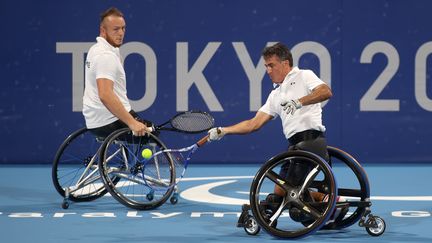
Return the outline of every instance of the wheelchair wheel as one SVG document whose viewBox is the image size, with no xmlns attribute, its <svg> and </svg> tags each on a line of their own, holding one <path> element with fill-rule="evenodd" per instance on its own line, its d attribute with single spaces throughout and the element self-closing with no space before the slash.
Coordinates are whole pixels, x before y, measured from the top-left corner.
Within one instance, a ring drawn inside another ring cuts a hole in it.
<svg viewBox="0 0 432 243">
<path fill-rule="evenodd" d="M 371 218 L 370 216 L 367 222 L 368 225 L 375 225 L 377 226 L 370 227 L 366 227 L 366 231 L 367 231 L 369 235 L 374 236 L 379 236 L 383 234 L 386 228 L 386 224 L 384 220 L 381 218 L 377 216 L 372 216 Z"/>
<path fill-rule="evenodd" d="M 337 169 L 341 170 L 340 174 L 346 177 L 352 174 L 351 176 L 352 180 L 346 185 L 340 182 L 337 195 L 347 199 L 347 201 L 341 204 L 349 205 L 347 216 L 326 224 L 322 229 L 339 229 L 351 226 L 352 225 L 359 221 L 364 214 L 367 207 L 371 206 L 370 199 L 370 188 L 368 178 L 366 173 L 358 161 L 349 154 L 342 150 L 334 147 L 328 146 L 328 150 L 333 167 L 339 164 L 342 164 L 349 168 L 351 172 L 344 170 L 344 168 L 337 167 L 334 171 L 337 177 Z"/>
<path fill-rule="evenodd" d="M 104 187 L 98 168 L 99 157 L 98 154 L 98 150 L 101 143 L 97 142 L 95 137 L 87 128 L 82 128 L 69 135 L 66 140 L 62 143 L 57 152 L 54 159 L 52 169 L 52 179 L 55 188 L 60 195 L 65 198 L 65 205 L 68 205 L 67 200 L 78 202 L 94 200 L 102 196 L 107 192 Z"/>
<path fill-rule="evenodd" d="M 139 210 L 148 210 L 156 208 L 168 200 L 174 189 L 175 181 L 175 169 L 173 161 L 171 157 L 167 157 L 163 160 L 158 156 L 147 159 L 142 158 L 141 153 L 143 149 L 148 148 L 152 150 L 153 154 L 167 148 L 157 137 L 150 133 L 145 136 L 138 137 L 133 135 L 129 129 L 125 128 L 114 132 L 106 138 L 101 148 L 100 154 L 101 158 L 99 166 L 104 183 L 106 188 L 115 199 L 124 205 L 131 208 Z M 113 183 L 112 178 L 122 178 L 118 183 Z"/>
<path fill-rule="evenodd" d="M 260 227 L 257 223 L 257 222 L 253 216 L 250 215 L 249 214 L 245 220 L 244 227 L 245 232 L 249 235 L 257 235 L 260 231 L 261 228 Z"/>
<path fill-rule="evenodd" d="M 304 151 L 290 151 L 278 155 L 272 158 L 261 167 L 255 176 L 251 185 L 250 196 L 250 203 L 252 212 L 256 220 L 261 227 L 270 234 L 277 237 L 294 239 L 304 237 L 313 233 L 321 228 L 327 221 L 331 215 L 335 207 L 337 186 L 334 176 L 328 164 L 320 157 L 312 153 Z M 294 184 L 290 182 L 289 178 L 284 178 L 279 175 L 282 166 L 294 162 L 301 163 L 308 166 L 312 169 L 305 175 L 303 179 Z M 281 197 L 279 202 L 268 203 L 265 199 L 269 193 L 274 192 L 275 186 L 279 187 L 283 190 L 285 195 Z M 315 201 L 311 195 L 311 191 L 319 191 L 330 195 L 327 202 Z"/>
</svg>

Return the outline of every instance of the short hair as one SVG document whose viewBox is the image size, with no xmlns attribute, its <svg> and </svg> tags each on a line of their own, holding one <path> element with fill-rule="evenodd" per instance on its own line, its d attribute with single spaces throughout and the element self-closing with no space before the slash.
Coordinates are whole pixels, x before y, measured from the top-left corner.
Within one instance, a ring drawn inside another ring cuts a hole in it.
<svg viewBox="0 0 432 243">
<path fill-rule="evenodd" d="M 118 9 L 114 7 L 111 7 L 100 14 L 100 23 L 102 23 L 106 17 L 111 16 L 123 17 L 123 13 Z"/>
<path fill-rule="evenodd" d="M 276 55 L 281 61 L 288 60 L 291 67 L 293 66 L 293 58 L 291 53 L 288 47 L 282 43 L 280 41 L 272 46 L 265 47 L 262 52 L 262 56 L 265 58 L 268 58 L 274 55 Z"/>
</svg>

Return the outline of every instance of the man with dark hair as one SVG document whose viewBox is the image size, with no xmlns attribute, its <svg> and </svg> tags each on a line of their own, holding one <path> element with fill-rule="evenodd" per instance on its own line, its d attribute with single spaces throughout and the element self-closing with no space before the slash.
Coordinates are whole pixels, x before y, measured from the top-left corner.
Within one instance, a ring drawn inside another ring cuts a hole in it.
<svg viewBox="0 0 432 243">
<path fill-rule="evenodd" d="M 331 89 L 310 70 L 303 70 L 293 66 L 293 59 L 290 50 L 281 42 L 263 49 L 262 55 L 265 61 L 265 66 L 272 82 L 278 86 L 269 95 L 266 102 L 258 111 L 252 119 L 246 120 L 231 126 L 211 129 L 209 133 L 211 141 L 220 140 L 224 135 L 231 134 L 247 134 L 259 130 L 262 126 L 275 117 L 281 116 L 283 131 L 290 145 L 290 150 L 300 146 L 302 149 L 313 152 L 328 160 L 326 140 L 324 136 L 325 128 L 322 122 L 322 115 L 321 102 L 329 99 L 332 95 Z"/>
<path fill-rule="evenodd" d="M 331 89 L 319 78 L 310 70 L 303 70 L 293 66 L 293 59 L 290 51 L 283 43 L 279 43 L 265 48 L 262 53 L 267 71 L 267 73 L 276 87 L 269 95 L 265 104 L 261 107 L 253 118 L 243 121 L 231 126 L 215 128 L 209 130 L 209 137 L 210 141 L 220 140 L 224 135 L 231 134 L 247 134 L 258 130 L 265 124 L 275 117 L 280 116 L 284 134 L 289 143 L 288 150 L 292 150 L 299 149 L 315 153 L 328 161 L 329 159 L 326 140 L 324 135 L 325 127 L 322 123 L 322 111 L 320 103 L 329 99 L 332 95 Z M 310 170 L 309 166 L 297 161 L 292 161 L 281 168 L 281 176 L 288 179 L 291 184 L 298 185 L 304 178 Z M 271 201 L 277 201 L 284 195 L 284 191 L 280 187 L 275 186 L 274 194 L 270 194 Z M 311 195 L 314 199 L 321 201 L 324 199 L 324 194 L 316 192 Z"/>
<path fill-rule="evenodd" d="M 132 110 L 127 96 L 126 85 L 126 77 L 119 48 L 123 43 L 126 25 L 122 12 L 115 8 L 110 8 L 102 13 L 100 19 L 100 35 L 96 38 L 97 42 L 90 49 L 87 56 L 85 68 L 85 89 L 83 99 L 83 114 L 85 118 L 87 128 L 91 130 L 96 135 L 100 137 L 106 137 L 112 132 L 121 128 L 128 127 L 132 130 L 135 135 L 142 136 L 145 132 L 150 130 L 151 123 L 140 121 L 137 114 Z"/>
</svg>

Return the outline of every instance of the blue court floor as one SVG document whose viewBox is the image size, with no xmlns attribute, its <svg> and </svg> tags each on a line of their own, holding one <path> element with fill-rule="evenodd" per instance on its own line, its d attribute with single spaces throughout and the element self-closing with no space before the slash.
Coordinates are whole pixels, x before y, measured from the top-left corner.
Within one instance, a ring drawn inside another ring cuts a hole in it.
<svg viewBox="0 0 432 243">
<path fill-rule="evenodd" d="M 1 242 L 219 242 L 274 242 L 279 240 L 262 231 L 256 236 L 248 236 L 242 228 L 235 228 L 242 204 L 247 202 L 249 187 L 253 177 L 258 169 L 258 165 L 203 165 L 191 164 L 180 186 L 182 192 L 178 204 L 173 205 L 168 202 L 158 209 L 150 211 L 135 211 L 125 207 L 109 196 L 87 203 L 73 203 L 66 211 L 61 208 L 62 199 L 52 186 L 50 165 L 28 166 L 30 165 L 0 166 L 0 222 Z M 362 228 L 355 225 L 345 229 L 336 231 L 320 231 L 311 236 L 298 240 L 302 242 L 432 242 L 432 165 L 366 165 L 365 169 L 368 174 L 371 186 L 372 212 L 385 219 L 387 226 L 386 232 L 381 237 L 372 237 Z M 343 167 L 334 169 L 339 184 L 348 179 L 344 178 Z"/>
</svg>

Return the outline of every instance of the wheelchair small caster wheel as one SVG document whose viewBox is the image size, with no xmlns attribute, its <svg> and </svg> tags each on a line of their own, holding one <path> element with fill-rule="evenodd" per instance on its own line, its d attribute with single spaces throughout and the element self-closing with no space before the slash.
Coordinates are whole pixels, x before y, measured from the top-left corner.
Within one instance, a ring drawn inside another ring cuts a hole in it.
<svg viewBox="0 0 432 243">
<path fill-rule="evenodd" d="M 366 231 L 367 231 L 369 235 L 374 236 L 379 236 L 383 234 L 386 228 L 386 224 L 384 220 L 381 218 L 377 216 L 371 216 L 373 217 L 369 217 L 367 223 L 369 225 L 376 225 L 376 227 L 366 227 Z"/>
<path fill-rule="evenodd" d="M 62 203 L 61 207 L 64 209 L 68 209 L 69 207 L 69 202 L 66 200 L 65 199 Z"/>
<path fill-rule="evenodd" d="M 170 199 L 171 204 L 177 204 L 178 200 L 178 195 L 176 194 L 174 194 Z"/>
<path fill-rule="evenodd" d="M 147 200 L 152 201 L 154 199 L 154 195 L 153 192 L 150 193 L 146 195 Z"/>
<path fill-rule="evenodd" d="M 261 227 L 258 224 L 254 217 L 250 215 L 248 215 L 245 220 L 244 223 L 244 228 L 245 232 L 249 235 L 257 235 L 260 231 Z"/>
</svg>

